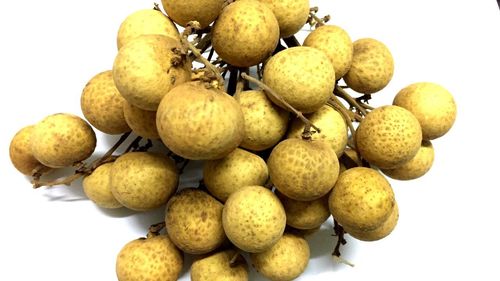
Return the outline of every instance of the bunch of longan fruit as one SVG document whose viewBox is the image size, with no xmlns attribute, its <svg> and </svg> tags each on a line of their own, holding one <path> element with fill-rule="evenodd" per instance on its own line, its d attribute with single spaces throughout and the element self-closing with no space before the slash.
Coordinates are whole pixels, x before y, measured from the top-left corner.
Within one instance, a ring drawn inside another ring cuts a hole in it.
<svg viewBox="0 0 500 281">
<path fill-rule="evenodd" d="M 434 152 L 431 141 L 447 133 L 455 121 L 456 105 L 452 95 L 440 85 L 428 82 L 413 83 L 396 94 L 392 105 L 373 107 L 367 102 L 389 83 L 394 73 L 394 62 L 390 50 L 380 41 L 368 37 L 354 41 L 342 27 L 327 24 L 329 17 L 320 18 L 307 0 L 162 0 L 163 12 L 160 6 L 131 13 L 120 25 L 117 38 L 118 51 L 112 69 L 95 75 L 84 87 L 81 97 L 81 109 L 86 120 L 67 112 L 50 115 L 34 125 L 23 128 L 14 136 L 10 145 L 10 155 L 13 165 L 22 173 L 31 177 L 34 187 L 68 184 L 83 177 L 83 189 L 88 198 L 102 208 L 125 208 L 142 212 L 165 206 L 165 221 L 151 226 L 146 237 L 131 241 L 117 254 L 116 273 L 119 281 L 178 280 L 183 264 L 183 252 L 197 256 L 190 270 L 192 280 L 248 280 L 248 261 L 260 273 L 271 280 L 293 280 L 305 271 L 310 255 L 306 236 L 313 233 L 333 214 L 334 234 L 339 237 L 332 254 L 340 261 L 340 245 L 345 243 L 344 234 L 366 241 L 374 241 L 387 237 L 395 227 L 400 215 L 393 190 L 385 176 L 399 180 L 411 180 L 422 176 L 432 167 Z M 179 189 L 179 178 L 189 160 L 203 161 L 203 179 L 198 186 Z M 97 144 L 94 129 L 113 135 L 123 135 L 103 157 L 89 161 Z M 52 170 L 72 166 L 75 172 L 67 177 L 48 180 Z M 294 35 L 308 23 L 312 30 L 301 45 Z M 150 152 L 151 141 L 141 145 L 141 140 L 161 140 L 165 152 Z M 121 154 L 114 154 L 131 134 L 137 138 Z"/>
</svg>

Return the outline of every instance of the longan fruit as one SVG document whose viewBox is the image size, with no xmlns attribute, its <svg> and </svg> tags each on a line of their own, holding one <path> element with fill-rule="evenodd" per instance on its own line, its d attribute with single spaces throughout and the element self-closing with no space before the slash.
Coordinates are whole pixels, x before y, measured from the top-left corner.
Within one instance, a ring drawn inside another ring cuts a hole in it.
<svg viewBox="0 0 500 281">
<path fill-rule="evenodd" d="M 286 224 L 286 213 L 280 201 L 275 194 L 265 187 L 257 186 L 247 186 L 231 194 L 225 203 L 222 216 L 222 220 L 225 233 L 229 239 L 234 245 L 243 250 L 252 253 L 262 252 L 270 248 L 282 237 Z"/>
<path fill-rule="evenodd" d="M 365 94 L 372 94 L 377 92 L 384 88 L 391 80 L 394 72 L 394 61 L 391 53 L 385 44 L 377 40 L 370 38 L 365 38 L 354 41 L 353 45 L 353 54 L 352 63 L 350 69 L 343 77 L 344 80 L 350 88 L 357 92 Z"/>
<path fill-rule="evenodd" d="M 176 0 L 162 0 L 162 5 L 169 17 L 178 24 L 184 27 L 191 21 L 198 21 L 202 29 L 208 27 L 219 15 L 223 7 L 225 0 L 184 0 L 180 1 Z"/>
<path fill-rule="evenodd" d="M 86 159 L 91 156 L 96 146 L 96 137 L 95 133 L 89 124 L 84 120 L 78 116 L 66 113 L 59 113 L 48 116 L 34 126 L 30 142 L 33 155 L 38 161 L 47 166 L 53 168 L 60 168 L 70 166 Z"/>
<path fill-rule="evenodd" d="M 372 164 L 382 169 L 391 169 L 402 165 L 414 157 L 420 148 L 422 140 L 422 134 L 420 125 L 416 117 L 410 112 L 402 107 L 389 105 L 377 108 L 368 113 L 362 121 L 356 131 L 356 145 L 362 157 Z"/>
<path fill-rule="evenodd" d="M 193 81 L 177 86 L 164 97 L 158 109 L 156 123 L 161 138 L 164 144 L 176 154 L 188 159 L 197 160 L 210 160 L 223 158 L 240 145 L 244 135 L 244 118 L 240 107 L 234 98 L 221 90 L 213 88 L 207 88 L 203 82 Z"/>
<path fill-rule="evenodd" d="M 352 228 L 345 226 L 343 227 L 346 232 L 353 237 L 359 240 L 366 241 L 376 241 L 382 239 L 386 237 L 393 231 L 396 226 L 397 222 L 399 218 L 399 208 L 396 202 L 390 215 L 385 222 L 382 223 L 382 225 L 373 230 L 369 231 L 362 231 Z"/>
<path fill-rule="evenodd" d="M 310 7 L 309 0 L 258 0 L 261 2 L 269 4 L 278 22 L 279 26 L 280 33 L 280 37 L 286 38 L 291 36 L 298 32 L 306 23 L 308 19 Z"/>
<path fill-rule="evenodd" d="M 82 183 L 84 191 L 88 198 L 92 201 L 98 206 L 103 208 L 112 209 L 119 208 L 123 206 L 113 195 L 111 191 L 110 175 L 112 169 L 113 163 L 105 163 L 96 168 L 90 175 L 84 177 Z"/>
<path fill-rule="evenodd" d="M 226 238 L 222 224 L 222 214 L 223 204 L 205 192 L 194 188 L 188 188 L 181 191 L 170 199 L 167 205 L 165 218 L 166 228 L 169 236 L 174 244 L 185 253 L 194 254 L 204 254 L 212 251 L 219 247 L 225 240 Z"/>
<path fill-rule="evenodd" d="M 123 105 L 123 110 L 126 121 L 128 125 L 132 130 L 137 135 L 147 139 L 159 139 L 160 137 L 156 125 L 156 111 L 151 111 L 143 110 L 125 101 Z"/>
<path fill-rule="evenodd" d="M 280 31 L 278 22 L 273 12 L 269 6 L 263 4 L 256 0 L 240 0 L 230 4 L 222 10 L 212 30 L 212 46 L 220 57 L 229 64 L 239 67 L 249 67 L 262 62 L 272 54 L 278 44 Z"/>
<path fill-rule="evenodd" d="M 192 281 L 211 281 L 215 280 L 220 281 L 246 281 L 249 279 L 248 274 L 248 266 L 245 259 L 240 254 L 233 264 L 230 263 L 235 254 L 239 254 L 234 250 L 226 250 L 195 261 L 192 265 L 190 275 Z"/>
<path fill-rule="evenodd" d="M 312 201 L 300 201 L 289 198 L 280 193 L 277 193 L 278 197 L 282 203 L 286 213 L 287 221 L 287 225 L 297 229 L 314 229 L 320 227 L 329 217 L 331 215 L 329 209 L 328 200 L 329 194 Z"/>
<path fill-rule="evenodd" d="M 390 215 L 395 204 L 394 194 L 389 182 L 380 173 L 373 169 L 364 167 L 357 167 L 345 171 L 341 174 L 331 193 L 329 199 L 329 205 L 330 211 L 335 219 L 343 226 L 362 231 L 370 231 L 375 229 L 382 225 Z"/>
<path fill-rule="evenodd" d="M 80 101 L 82 113 L 87 120 L 91 124 L 97 129 L 107 134 L 121 134 L 131 131 L 125 119 L 123 111 L 123 104 L 126 102 L 120 94 L 113 81 L 112 71 L 104 71 L 94 76 L 86 85 L 83 90 Z"/>
<path fill-rule="evenodd" d="M 417 153 L 412 159 L 400 166 L 396 168 L 392 169 L 387 169 L 381 170 L 384 174 L 394 179 L 403 180 L 410 180 L 418 178 L 422 176 L 428 172 L 432 166 L 434 159 L 434 151 L 431 141 L 424 140 L 420 148 Z"/>
<path fill-rule="evenodd" d="M 160 154 L 149 152 L 129 152 L 120 156 L 114 163 L 111 169 L 110 179 L 112 194 L 121 204 L 130 209 L 138 211 L 145 211 L 157 208 L 165 204 L 172 195 L 177 190 L 179 175 L 177 169 L 173 160 Z"/>
<path fill-rule="evenodd" d="M 33 155 L 30 142 L 34 127 L 35 126 L 31 125 L 23 128 L 16 133 L 10 142 L 9 151 L 10 160 L 16 169 L 23 174 L 31 177 L 36 169 L 41 171 L 50 169 L 39 162 Z"/>
<path fill-rule="evenodd" d="M 273 56 L 268 60 L 264 69 L 263 82 L 266 84 L 294 108 L 304 113 L 311 113 L 321 108 L 327 101 L 332 94 L 335 84 L 335 69 L 325 53 L 312 47 L 304 47 L 300 46 L 287 49 L 280 52 Z M 286 110 L 290 110 L 273 96 L 268 94 L 271 101 Z"/>
<path fill-rule="evenodd" d="M 177 281 L 182 271 L 183 263 L 183 255 L 170 240 L 167 235 L 159 235 L 151 237 L 136 239 L 126 244 L 120 251 L 116 260 L 116 273 L 119 281 L 143 281 L 147 280 L 168 281 Z"/>
<path fill-rule="evenodd" d="M 267 161 L 271 181 L 279 192 L 290 198 L 301 201 L 311 201 L 319 198 L 327 194 L 333 187 L 338 178 L 339 168 L 339 164 L 338 159 L 334 152 L 326 142 L 320 141 L 297 139 L 286 139 L 274 147 Z"/>
<path fill-rule="evenodd" d="M 334 66 L 336 76 L 336 80 L 341 79 L 348 71 L 350 69 L 353 58 L 353 54 L 354 50 L 353 43 L 349 35 L 345 30 L 338 26 L 332 25 L 323 25 L 312 31 L 306 38 L 303 44 L 304 46 L 313 47 L 326 53 L 326 54 Z"/>
<path fill-rule="evenodd" d="M 205 161 L 203 168 L 203 172 L 204 182 L 209 192 L 220 201 L 225 202 L 230 194 L 241 188 L 246 186 L 257 185 L 262 186 L 267 182 L 269 175 L 267 166 L 264 160 L 257 155 L 239 148 L 237 148 L 225 157 L 220 159 Z"/>
<path fill-rule="evenodd" d="M 428 82 L 418 82 L 410 85 L 401 90 L 396 96 L 393 102 L 394 105 L 400 106 L 408 110 L 414 114 L 418 120 L 422 128 L 423 139 L 428 140 L 432 140 L 441 137 L 449 131 L 455 122 L 457 111 L 456 104 L 453 97 L 450 92 L 443 87 L 437 84 Z"/>
</svg>

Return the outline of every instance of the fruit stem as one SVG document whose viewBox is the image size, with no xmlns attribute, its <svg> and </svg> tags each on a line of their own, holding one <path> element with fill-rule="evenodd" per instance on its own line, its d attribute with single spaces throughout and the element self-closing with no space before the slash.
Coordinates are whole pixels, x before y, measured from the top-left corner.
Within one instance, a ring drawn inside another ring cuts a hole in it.
<svg viewBox="0 0 500 281">
<path fill-rule="evenodd" d="M 148 229 L 147 238 L 149 238 L 154 237 L 159 235 L 161 230 L 162 230 L 165 228 L 166 224 L 165 222 L 160 222 L 155 224 L 154 224 L 149 227 Z"/>
<path fill-rule="evenodd" d="M 312 7 L 311 9 L 310 7 L 309 18 L 307 22 L 312 26 L 316 26 L 314 27 L 317 28 L 324 25 L 329 21 L 331 17 L 328 15 L 322 18 L 320 18 L 315 14 L 318 12 L 319 8 L 317 7 Z"/>
<path fill-rule="evenodd" d="M 303 140 L 311 140 L 312 138 L 311 125 L 309 124 L 305 124 L 304 129 L 301 136 Z"/>
<path fill-rule="evenodd" d="M 340 249 L 341 245 L 345 245 L 347 242 L 344 237 L 345 233 L 345 232 L 342 226 L 334 219 L 334 226 L 333 228 L 334 232 L 334 236 L 338 237 L 335 247 L 333 251 L 332 255 L 335 261 L 338 262 L 343 263 L 352 267 L 355 265 L 346 260 L 341 257 L 341 254 Z"/>
<path fill-rule="evenodd" d="M 350 106 L 354 107 L 362 116 L 366 116 L 367 114 L 367 112 L 365 108 L 358 103 L 358 101 L 351 96 L 341 87 L 337 85 L 335 87 L 334 94 L 342 98 L 348 102 Z"/>
<path fill-rule="evenodd" d="M 338 112 L 340 113 L 347 125 L 351 133 L 352 139 L 352 143 L 348 143 L 351 148 L 355 149 L 355 139 L 356 131 L 352 122 L 352 120 L 348 112 L 349 112 L 336 97 L 332 95 L 332 98 L 326 103 Z"/>
</svg>

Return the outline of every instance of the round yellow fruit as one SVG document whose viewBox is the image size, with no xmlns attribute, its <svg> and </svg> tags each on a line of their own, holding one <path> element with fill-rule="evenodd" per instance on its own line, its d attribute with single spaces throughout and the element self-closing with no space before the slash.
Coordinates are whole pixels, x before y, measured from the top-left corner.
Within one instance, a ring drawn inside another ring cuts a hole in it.
<svg viewBox="0 0 500 281">
<path fill-rule="evenodd" d="M 382 223 L 382 225 L 373 230 L 369 231 L 361 231 L 354 228 L 349 228 L 351 227 L 344 226 L 344 230 L 353 237 L 359 240 L 366 241 L 376 241 L 386 237 L 393 231 L 396 226 L 397 222 L 399 218 L 399 211 L 398 206 L 399 205 L 395 204 L 392 211 L 390 215 L 385 222 Z"/>
<path fill-rule="evenodd" d="M 432 166 L 434 159 L 434 150 L 432 145 L 430 141 L 424 140 L 420 148 L 417 153 L 412 159 L 400 166 L 396 168 L 392 169 L 388 169 L 382 170 L 384 174 L 394 179 L 403 180 L 410 180 L 418 178 L 422 176 L 428 172 Z"/>
<path fill-rule="evenodd" d="M 300 201 L 289 198 L 282 194 L 278 192 L 278 196 L 284 207 L 286 213 L 287 221 L 287 225 L 288 225 L 294 228 L 303 230 L 308 229 L 314 229 L 319 227 L 329 218 L 330 214 L 328 203 L 328 194 L 322 197 L 315 200 L 309 201 Z"/>
<path fill-rule="evenodd" d="M 306 23 L 308 19 L 310 6 L 309 4 L 309 0 L 258 0 L 261 2 L 269 4 L 273 11 L 279 24 L 280 34 L 281 37 L 286 38 L 291 36 L 298 32 Z"/>
<path fill-rule="evenodd" d="M 193 262 L 191 269 L 190 276 L 192 281 L 211 281 L 215 280 L 220 281 L 249 281 L 248 270 L 248 266 L 245 260 L 240 254 L 232 264 L 232 258 L 238 253 L 234 250 L 225 250 Z"/>
<path fill-rule="evenodd" d="M 83 189 L 88 198 L 94 202 L 98 206 L 103 208 L 112 209 L 119 208 L 123 206 L 118 200 L 116 200 L 111 191 L 110 176 L 113 163 L 106 163 L 96 168 L 89 176 L 84 177 L 82 185 L 83 185 Z"/>
<path fill-rule="evenodd" d="M 203 29 L 204 28 L 208 27 L 218 16 L 221 11 L 225 1 L 223 0 L 184 0 L 180 1 L 176 0 L 162 0 L 162 5 L 170 18 L 178 24 L 184 27 L 191 21 L 198 21 Z"/>
<path fill-rule="evenodd" d="M 143 110 L 125 101 L 123 105 L 123 110 L 126 122 L 135 134 L 144 138 L 151 139 L 159 139 L 160 137 L 156 125 L 156 111 L 151 111 Z"/>
<path fill-rule="evenodd" d="M 28 176 L 32 176 L 34 171 L 37 170 L 43 171 L 49 169 L 49 168 L 40 163 L 33 155 L 31 147 L 31 137 L 34 127 L 35 126 L 31 125 L 23 128 L 16 133 L 12 139 L 10 143 L 9 149 L 9 153 L 10 159 L 15 168 L 20 172 Z"/>
</svg>

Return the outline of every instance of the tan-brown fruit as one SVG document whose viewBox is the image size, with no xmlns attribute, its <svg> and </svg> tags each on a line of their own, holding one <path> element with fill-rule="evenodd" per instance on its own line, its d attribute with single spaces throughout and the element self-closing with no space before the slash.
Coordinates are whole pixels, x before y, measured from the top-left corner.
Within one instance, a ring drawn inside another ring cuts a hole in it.
<svg viewBox="0 0 500 281">
<path fill-rule="evenodd" d="M 264 82 L 294 108 L 304 113 L 311 113 L 321 108 L 327 102 L 333 91 L 335 84 L 335 71 L 333 66 L 325 53 L 312 47 L 294 47 L 282 51 L 272 57 L 266 64 L 264 69 L 263 80 Z M 289 110 L 284 105 L 271 95 L 267 95 L 273 102 L 284 109 Z"/>
<path fill-rule="evenodd" d="M 95 76 L 88 82 L 83 90 L 80 101 L 81 109 L 84 116 L 88 121 L 92 125 L 97 129 L 107 134 L 122 134 L 131 131 L 125 119 L 122 107 L 125 102 L 124 98 L 120 94 L 113 81 L 112 71 L 106 71 L 100 73 Z"/>
<path fill-rule="evenodd" d="M 261 2 L 269 4 L 279 24 L 280 33 L 280 37 L 286 38 L 291 36 L 298 32 L 306 23 L 309 15 L 309 8 L 310 10 L 309 0 L 258 0 Z"/>
<path fill-rule="evenodd" d="M 135 134 L 144 138 L 151 139 L 159 139 L 160 137 L 156 125 L 156 111 L 151 111 L 143 110 L 125 101 L 123 105 L 123 110 L 126 122 Z"/>
<path fill-rule="evenodd" d="M 225 157 L 220 159 L 205 161 L 203 168 L 203 172 L 204 182 L 209 192 L 220 201 L 225 202 L 230 194 L 243 187 L 255 185 L 263 186 L 267 181 L 269 176 L 267 166 L 264 160 L 259 156 L 239 148 L 237 148 Z"/>
<path fill-rule="evenodd" d="M 41 171 L 50 169 L 39 162 L 33 155 L 31 148 L 31 137 L 34 127 L 35 126 L 31 125 L 23 128 L 16 133 L 12 139 L 10 143 L 9 150 L 9 155 L 12 163 L 17 170 L 23 174 L 30 176 L 32 175 L 35 169 Z"/>
<path fill-rule="evenodd" d="M 401 90 L 395 97 L 393 104 L 405 108 L 414 114 L 417 118 L 422 128 L 423 139 L 430 140 L 435 139 L 444 135 L 450 130 L 454 123 L 456 118 L 457 110 L 456 104 L 453 97 L 450 92 L 443 87 L 437 84 L 428 82 L 418 82 L 410 85 Z"/>
<path fill-rule="evenodd" d="M 175 24 L 166 16 L 160 11 L 153 9 L 143 9 L 135 12 L 126 17 L 119 27 L 117 38 L 117 43 L 118 49 L 129 42 L 142 35 L 147 35 L 152 34 L 168 36 L 178 40 L 180 36 Z"/>
<path fill-rule="evenodd" d="M 356 132 L 356 145 L 362 157 L 372 164 L 382 169 L 391 169 L 402 165 L 414 157 L 420 148 L 422 140 L 422 136 L 420 124 L 414 115 L 404 108 L 397 106 L 382 106 L 371 111 L 361 122 Z"/>
<path fill-rule="evenodd" d="M 261 151 L 270 148 L 279 142 L 285 134 L 288 126 L 289 112 L 284 110 L 273 103 L 267 98 L 266 94 L 262 91 L 250 90 L 252 91 L 244 91 L 237 93 L 234 97 L 240 105 L 245 119 L 245 136 L 240 146 L 253 151 Z"/>
<path fill-rule="evenodd" d="M 394 61 L 391 53 L 387 47 L 381 42 L 377 40 L 369 38 L 356 40 L 353 44 L 354 49 L 351 67 L 347 73 L 343 77 L 347 85 L 352 89 L 357 92 L 365 94 L 372 94 L 381 90 L 389 83 L 392 78 L 394 71 Z"/>
<path fill-rule="evenodd" d="M 221 11 L 225 1 L 223 0 L 181 0 L 183 1 L 175 0 L 162 0 L 162 5 L 170 18 L 178 24 L 184 27 L 191 21 L 198 21 L 203 29 L 204 28 L 208 27 L 217 17 Z"/>
<path fill-rule="evenodd" d="M 282 194 L 278 192 L 278 197 L 282 203 L 286 213 L 287 219 L 287 225 L 297 229 L 314 229 L 319 227 L 329 218 L 330 214 L 328 203 L 329 194 L 315 200 L 311 201 L 300 201 L 289 198 Z"/>
<path fill-rule="evenodd" d="M 341 174 L 329 197 L 329 208 L 333 216 L 341 225 L 363 231 L 368 231 L 376 229 L 388 218 L 392 211 L 395 203 L 394 193 L 389 183 L 382 174 L 370 168 L 360 167 L 347 170 Z"/>
<path fill-rule="evenodd" d="M 257 271 L 267 278 L 274 281 L 286 281 L 293 280 L 304 272 L 308 264 L 310 256 L 310 251 L 308 243 L 303 237 L 297 236 L 287 233 L 285 233 L 281 239 L 273 246 L 269 249 L 261 253 L 251 254 L 252 264 Z"/>
<path fill-rule="evenodd" d="M 157 127 L 163 143 L 176 154 L 188 159 L 197 160 L 210 160 L 223 158 L 236 148 L 244 138 L 244 118 L 240 107 L 233 97 L 222 91 L 214 88 L 208 88 L 201 82 L 194 81 L 182 84 L 168 93 L 162 101 L 157 112 Z"/>
<path fill-rule="evenodd" d="M 248 266 L 243 256 L 239 255 L 235 261 L 231 264 L 232 258 L 238 253 L 234 250 L 228 250 L 219 252 L 196 261 L 192 263 L 190 276 L 192 281 L 211 281 L 215 280 L 220 281 L 248 281 Z"/>
<path fill-rule="evenodd" d="M 119 208 L 123 205 L 117 200 L 116 200 L 111 191 L 110 176 L 113 163 L 106 163 L 96 168 L 90 175 L 84 177 L 82 185 L 83 185 L 83 189 L 88 198 L 94 202 L 98 206 L 104 208 L 110 209 Z"/>
<path fill-rule="evenodd" d="M 332 25 L 324 25 L 317 28 L 308 35 L 305 40 L 303 45 L 316 48 L 326 53 L 326 54 L 334 66 L 336 76 L 336 80 L 338 80 L 346 74 L 350 68 L 353 56 L 353 44 L 349 35 L 345 30 L 338 26 Z"/>
<path fill-rule="evenodd" d="M 177 189 L 179 176 L 174 161 L 167 157 L 159 154 L 148 152 L 128 152 L 119 157 L 114 163 L 111 170 L 111 190 L 116 199 L 127 208 L 138 211 L 145 211 L 157 208 L 165 204 L 172 195 Z"/>
<path fill-rule="evenodd" d="M 412 159 L 400 166 L 396 168 L 392 169 L 388 169 L 382 170 L 384 174 L 394 179 L 403 180 L 410 180 L 418 178 L 422 176 L 428 172 L 432 166 L 434 159 L 434 150 L 432 145 L 430 141 L 424 140 L 420 148 L 417 153 Z"/>
<path fill-rule="evenodd" d="M 239 0 L 225 7 L 214 25 L 212 32 L 212 41 L 213 47 L 217 53 L 223 60 L 232 65 L 240 67 L 250 67 L 264 61 L 267 57 L 271 56 L 277 45 L 279 40 L 279 27 L 278 22 L 270 7 L 261 3 L 256 0 Z"/>
<path fill-rule="evenodd" d="M 363 166 L 363 164 L 360 160 L 356 151 L 351 148 L 346 148 L 343 155 L 339 158 L 340 166 L 339 173 L 345 172 L 344 171 L 352 168 L 357 167 Z"/>
<path fill-rule="evenodd" d="M 390 215 L 386 221 L 382 223 L 382 225 L 373 230 L 369 231 L 361 231 L 354 228 L 349 228 L 351 227 L 344 226 L 344 230 L 348 233 L 353 237 L 359 240 L 366 241 L 376 241 L 386 237 L 393 231 L 396 226 L 399 216 L 399 211 L 398 206 L 396 202 Z"/>
<path fill-rule="evenodd" d="M 277 189 L 286 196 L 293 199 L 301 201 L 311 201 L 319 198 L 327 194 L 333 187 L 338 178 L 339 168 L 339 164 L 338 159 L 333 151 L 326 142 L 300 139 L 286 139 L 273 148 L 267 162 L 271 180 Z"/>
<path fill-rule="evenodd" d="M 116 264 L 116 273 L 119 281 L 143 281 L 147 280 L 166 281 L 174 281 L 178 280 L 180 274 L 183 266 L 183 258 L 182 254 L 175 246 L 166 235 L 152 236 L 154 237 L 136 239 L 126 244 L 120 251 L 117 257 Z"/>
<path fill-rule="evenodd" d="M 76 115 L 64 113 L 59 113 L 48 116 L 35 125 L 31 137 L 31 147 L 33 155 L 39 162 L 49 167 L 56 168 L 67 167 L 84 160 L 91 156 L 94 151 L 96 144 L 96 137 L 95 133 L 89 124 L 84 120 Z"/>
<path fill-rule="evenodd" d="M 319 140 L 326 141 L 336 153 L 337 157 L 340 157 L 343 153 L 347 144 L 348 134 L 346 122 L 340 113 L 328 105 L 324 105 L 316 112 L 304 116 L 316 126 L 320 128 L 322 132 L 312 134 L 312 140 Z M 301 138 L 305 126 L 303 121 L 297 118 L 292 122 L 287 135 L 288 138 Z"/>
<path fill-rule="evenodd" d="M 280 201 L 275 194 L 265 187 L 257 186 L 247 186 L 237 191 L 230 195 L 224 206 L 222 218 L 224 230 L 228 238 L 234 245 L 243 250 L 252 253 L 256 253 L 264 251 L 270 248 L 282 237 L 286 224 L 286 216 L 285 211 Z"/>
<path fill-rule="evenodd" d="M 142 109 L 146 110 L 155 111 L 163 97 L 175 86 L 190 80 L 191 76 L 191 63 L 185 60 L 177 66 L 172 65 L 172 58 L 179 58 L 179 56 L 173 52 L 173 48 L 180 48 L 180 42 L 170 37 L 162 35 L 141 35 L 130 42 L 119 50 L 114 62 L 113 69 L 113 78 L 116 86 L 122 96 L 130 103 Z"/>
</svg>

